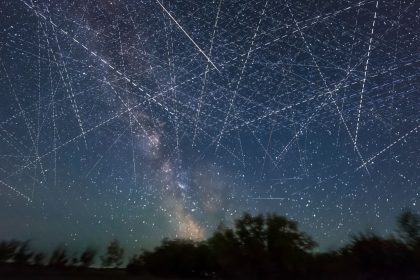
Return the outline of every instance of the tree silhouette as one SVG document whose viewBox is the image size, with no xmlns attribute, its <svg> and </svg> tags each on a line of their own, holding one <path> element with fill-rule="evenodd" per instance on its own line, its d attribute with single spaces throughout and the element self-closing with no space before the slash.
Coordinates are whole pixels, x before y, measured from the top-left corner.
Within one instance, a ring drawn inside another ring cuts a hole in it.
<svg viewBox="0 0 420 280">
<path fill-rule="evenodd" d="M 97 253 L 97 250 L 92 248 L 86 248 L 84 252 L 81 254 L 80 259 L 80 266 L 85 268 L 90 267 L 93 263 Z"/>
<path fill-rule="evenodd" d="M 131 259 L 128 268 L 130 272 L 136 272 L 147 271 L 156 275 L 170 277 L 176 276 L 181 277 L 198 277 L 209 276 L 214 270 L 214 263 L 211 263 L 212 260 L 207 245 L 203 242 L 195 242 L 191 240 L 181 240 L 183 239 L 170 240 L 164 239 L 161 245 L 157 247 L 152 251 L 144 251 L 141 255 Z"/>
<path fill-rule="evenodd" d="M 123 261 L 124 254 L 124 250 L 117 239 L 113 239 L 108 246 L 107 249 L 106 253 L 101 258 L 103 268 L 104 267 L 118 267 L 122 265 Z"/>
<path fill-rule="evenodd" d="M 265 230 L 267 251 L 270 259 L 275 266 L 276 270 L 285 271 L 296 271 L 301 270 L 301 268 L 305 266 L 305 262 L 309 261 L 311 250 L 317 245 L 315 241 L 305 233 L 299 230 L 297 222 L 288 219 L 284 217 L 273 214 L 268 214 L 266 217 L 266 228 Z"/>
<path fill-rule="evenodd" d="M 68 258 L 66 249 L 61 245 L 59 245 L 53 252 L 50 258 L 49 263 L 48 265 L 52 267 L 58 268 L 62 268 L 66 267 L 69 261 Z"/>
<path fill-rule="evenodd" d="M 415 248 L 420 249 L 420 215 L 415 213 L 408 209 L 402 212 L 398 218 L 397 221 L 398 228 L 401 239 L 409 246 L 414 249 Z"/>
<path fill-rule="evenodd" d="M 165 277 L 229 279 L 335 279 L 420 279 L 420 216 L 406 209 L 397 219 L 399 238 L 392 236 L 383 237 L 369 232 L 352 236 L 349 244 L 340 249 L 323 253 L 311 253 L 316 244 L 306 233 L 300 230 L 296 222 L 275 214 L 253 216 L 247 213 L 233 222 L 233 227 L 229 228 L 221 224 L 210 238 L 200 242 L 180 239 L 170 240 L 164 239 L 161 244 L 150 251 L 143 251 L 131 258 L 126 271 L 134 274 L 149 273 Z M 24 266 L 34 265 L 39 266 L 44 264 L 45 254 L 31 252 L 28 241 L 22 242 L 12 240 L 0 242 L 0 279 L 3 267 L 7 269 L 16 265 L 20 269 L 11 269 L 16 273 L 25 272 Z M 91 266 L 94 262 L 98 250 L 88 247 L 80 254 L 70 259 L 64 246 L 60 245 L 53 252 L 49 261 L 49 268 L 63 268 L 78 265 L 82 268 Z M 118 240 L 114 239 L 108 245 L 105 253 L 101 258 L 102 266 L 116 268 L 123 264 L 124 250 Z M 84 277 L 82 273 L 96 273 L 96 271 L 79 269 L 72 272 L 81 273 L 80 279 Z M 107 270 L 104 275 L 115 273 L 118 271 Z M 30 270 L 31 271 L 48 271 L 48 268 Z"/>
<path fill-rule="evenodd" d="M 385 238 L 378 236 L 370 232 L 353 236 L 351 243 L 342 249 L 342 254 L 348 267 L 350 267 L 354 270 L 371 275 L 371 277 L 380 278 L 391 275 L 401 275 L 401 273 L 409 270 L 413 266 L 412 259 L 412 254 L 407 246 L 393 237 Z"/>
<path fill-rule="evenodd" d="M 33 264 L 37 266 L 39 266 L 44 265 L 44 261 L 46 257 L 46 255 L 45 254 L 40 252 L 41 253 L 36 253 L 33 257 Z"/>
<path fill-rule="evenodd" d="M 284 217 L 273 214 L 265 216 L 261 215 L 255 216 L 245 213 L 242 218 L 235 221 L 233 229 L 220 225 L 214 234 L 207 241 L 199 242 L 188 240 L 171 240 L 163 239 L 162 244 L 151 251 L 145 251 L 141 254 L 131 259 L 127 269 L 132 273 L 147 272 L 162 276 L 197 277 L 213 277 L 217 276 L 229 278 L 254 279 L 268 278 L 269 275 L 279 276 L 280 273 L 300 273 L 299 269 L 310 255 L 310 250 L 317 244 L 308 236 L 299 230 L 296 222 L 291 221 Z"/>
<path fill-rule="evenodd" d="M 235 235 L 234 230 L 227 228 L 222 224 L 221 224 L 213 235 L 207 242 L 210 248 L 211 253 L 215 260 L 218 266 L 218 270 L 223 274 L 227 274 L 227 276 L 231 276 L 242 269 L 241 260 L 242 256 L 241 255 L 240 243 L 237 239 Z"/>
<path fill-rule="evenodd" d="M 20 242 L 19 242 L 15 240 L 11 240 L 9 241 L 1 241 L 0 244 L 0 263 L 4 263 L 10 261 L 14 255 L 19 246 Z"/>
<path fill-rule="evenodd" d="M 13 260 L 15 264 L 20 265 L 28 265 L 31 259 L 34 254 L 30 251 L 29 246 L 29 241 L 21 242 L 16 252 L 13 257 Z"/>
<path fill-rule="evenodd" d="M 283 273 L 291 271 L 296 271 L 309 256 L 309 252 L 316 244 L 309 236 L 299 230 L 297 223 L 286 218 L 275 214 L 269 214 L 265 216 L 259 215 L 254 217 L 246 212 L 241 218 L 235 221 L 235 226 L 233 230 L 220 227 L 208 241 L 215 255 L 222 270 L 238 277 L 256 278 L 268 273 Z"/>
<path fill-rule="evenodd" d="M 68 265 L 71 267 L 77 267 L 80 261 L 79 260 L 77 253 L 73 253 L 71 259 L 70 257 Z"/>
</svg>

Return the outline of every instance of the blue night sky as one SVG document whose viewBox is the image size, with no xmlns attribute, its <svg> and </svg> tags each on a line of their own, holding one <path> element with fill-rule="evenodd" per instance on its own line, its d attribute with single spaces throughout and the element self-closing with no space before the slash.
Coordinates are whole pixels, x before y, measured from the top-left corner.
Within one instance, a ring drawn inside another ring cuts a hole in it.
<svg viewBox="0 0 420 280">
<path fill-rule="evenodd" d="M 416 0 L 366 1 L 329 1 L 149 0 L 69 0 L 65 1 L 3 0 L 0 4 L 0 239 L 31 239 L 33 246 L 47 251 L 63 241 L 71 250 L 79 250 L 87 245 L 103 246 L 116 236 L 130 253 L 157 245 L 163 237 L 200 240 L 210 235 L 220 222 L 229 224 L 246 210 L 252 213 L 275 212 L 296 220 L 320 245 L 320 250 L 340 247 L 350 235 L 370 228 L 380 234 L 391 234 L 395 227 L 395 217 L 406 207 L 420 211 L 420 104 L 419 81 L 420 11 Z"/>
</svg>

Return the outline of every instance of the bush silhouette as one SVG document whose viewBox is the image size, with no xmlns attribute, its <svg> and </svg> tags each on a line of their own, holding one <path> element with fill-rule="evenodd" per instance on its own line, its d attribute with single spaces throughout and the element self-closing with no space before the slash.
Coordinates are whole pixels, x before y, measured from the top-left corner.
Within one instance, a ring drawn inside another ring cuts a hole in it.
<svg viewBox="0 0 420 280">
<path fill-rule="evenodd" d="M 214 276 L 247 279 L 258 279 L 290 273 L 302 273 L 301 265 L 310 257 L 310 252 L 316 244 L 311 238 L 304 233 L 299 231 L 297 223 L 275 214 L 252 216 L 246 213 L 241 218 L 235 221 L 233 230 L 221 225 L 218 229 L 207 241 L 199 242 L 188 240 L 164 240 L 161 245 L 157 247 L 152 251 L 146 251 L 131 259 L 127 269 L 132 273 L 147 272 L 162 276 L 199 277 L 207 277 Z"/>
<path fill-rule="evenodd" d="M 58 268 L 62 268 L 66 267 L 69 261 L 67 254 L 67 250 L 61 245 L 60 245 L 53 251 L 48 264 L 51 267 Z"/>
<path fill-rule="evenodd" d="M 160 246 L 156 247 L 153 251 L 146 251 L 131 260 L 128 266 L 128 270 L 131 272 L 150 272 L 150 273 L 162 276 L 178 276 L 182 277 L 205 276 L 209 275 L 214 269 L 214 264 L 211 264 L 210 252 L 208 246 L 203 242 L 196 242 L 189 240 L 175 239 L 177 240 L 169 240 L 165 239 Z"/>
<path fill-rule="evenodd" d="M 303 262 L 310 258 L 310 252 L 317 244 L 307 235 L 299 230 L 297 223 L 286 218 L 275 214 L 269 214 L 265 216 L 259 215 L 254 217 L 246 212 L 241 219 L 236 220 L 234 229 L 228 229 L 222 226 L 216 232 L 209 240 L 210 247 L 223 273 L 232 276 L 246 278 L 258 278 L 264 275 L 272 275 L 294 273 L 300 273 Z"/>
<path fill-rule="evenodd" d="M 10 240 L 12 241 L 4 241 L 0 242 L 0 263 L 5 263 L 11 260 L 15 254 L 15 253 L 18 248 L 20 244 L 21 243 L 15 240 Z"/>
<path fill-rule="evenodd" d="M 113 267 L 115 268 L 121 266 L 123 262 L 124 252 L 124 250 L 117 239 L 113 239 L 108 246 L 107 249 L 106 253 L 101 258 L 103 268 L 104 267 Z"/>
<path fill-rule="evenodd" d="M 414 249 L 420 249 L 420 215 L 415 213 L 408 209 L 402 212 L 398 218 L 397 222 L 398 228 L 399 233 L 402 240 L 409 246 Z"/>
<path fill-rule="evenodd" d="M 393 237 L 385 238 L 376 235 L 372 233 L 364 233 L 353 237 L 351 244 L 342 249 L 342 254 L 346 265 L 359 273 L 370 275 L 379 278 L 392 275 L 401 275 L 402 272 L 408 272 L 413 267 L 412 258 L 412 253 L 406 245 Z"/>
<path fill-rule="evenodd" d="M 86 248 L 84 252 L 81 254 L 80 259 L 80 266 L 86 268 L 91 266 L 94 262 L 97 252 L 97 250 L 92 248 Z"/>
<path fill-rule="evenodd" d="M 353 279 L 420 279 L 420 216 L 409 209 L 399 215 L 397 221 L 398 236 L 379 236 L 371 232 L 362 233 L 352 236 L 350 242 L 340 249 L 322 253 L 311 252 L 317 245 L 310 236 L 300 230 L 296 222 L 275 214 L 259 215 L 253 216 L 247 213 L 235 221 L 231 229 L 221 224 L 207 240 L 197 241 L 178 239 L 172 240 L 164 239 L 160 245 L 149 251 L 143 251 L 131 258 L 126 268 L 127 272 L 134 274 L 151 274 L 164 277 L 230 279 Z M 32 252 L 28 241 L 23 242 L 11 240 L 0 242 L 0 277 L 3 269 L 14 273 L 38 271 L 44 273 L 51 268 L 58 269 L 74 267 L 87 268 L 94 264 L 97 250 L 88 246 L 80 255 L 75 253 L 70 259 L 65 246 L 59 245 L 52 253 L 46 268 L 40 268 L 44 264 L 45 254 Z M 124 258 L 124 250 L 118 240 L 114 239 L 108 244 L 105 254 L 100 258 L 104 268 L 117 268 L 122 265 Z M 60 270 L 81 278 L 88 277 L 95 270 L 73 269 Z M 120 271 L 113 269 L 105 271 L 104 277 L 108 275 L 121 276 Z M 21 269 L 31 265 L 39 267 L 33 270 Z"/>
<path fill-rule="evenodd" d="M 30 251 L 29 246 L 29 241 L 21 242 L 13 257 L 13 259 L 14 263 L 21 266 L 23 265 L 27 265 L 29 264 L 31 259 L 34 254 L 34 253 Z"/>
<path fill-rule="evenodd" d="M 43 253 L 39 252 L 40 253 L 35 253 L 33 256 L 33 261 L 32 261 L 34 265 L 39 266 L 40 266 L 44 265 L 44 261 L 46 257 L 47 256 Z"/>
</svg>

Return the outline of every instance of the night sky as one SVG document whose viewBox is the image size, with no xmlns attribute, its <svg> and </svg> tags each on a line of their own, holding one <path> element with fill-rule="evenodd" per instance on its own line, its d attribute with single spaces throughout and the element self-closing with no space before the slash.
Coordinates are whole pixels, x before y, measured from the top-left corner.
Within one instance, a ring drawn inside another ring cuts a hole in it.
<svg viewBox="0 0 420 280">
<path fill-rule="evenodd" d="M 385 1 L 328 1 L 146 0 L 71 0 L 64 1 L 2 0 L 0 4 L 0 239 L 31 239 L 34 247 L 49 250 L 63 241 L 73 251 L 89 245 L 103 246 L 114 237 L 120 239 L 130 254 L 157 245 L 163 237 L 201 239 L 209 236 L 221 221 L 228 225 L 245 211 L 253 213 L 275 212 L 300 222 L 301 227 L 320 243 L 319 250 L 341 247 L 351 235 L 368 228 L 380 234 L 391 234 L 395 228 L 395 218 L 406 206 L 420 212 L 420 69 L 420 10 L 415 0 Z"/>
</svg>

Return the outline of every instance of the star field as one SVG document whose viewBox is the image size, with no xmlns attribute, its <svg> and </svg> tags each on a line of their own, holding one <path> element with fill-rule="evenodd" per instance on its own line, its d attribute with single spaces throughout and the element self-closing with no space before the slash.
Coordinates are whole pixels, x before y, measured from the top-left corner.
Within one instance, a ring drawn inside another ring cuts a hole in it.
<svg viewBox="0 0 420 280">
<path fill-rule="evenodd" d="M 351 234 L 368 228 L 383 234 L 392 233 L 396 216 L 405 206 L 420 211 L 420 137 L 419 52 L 420 9 L 416 1 L 239 1 L 141 0 L 89 1 L 5 0 L 0 6 L 0 238 L 32 239 L 37 246 L 49 248 L 63 241 L 74 249 L 91 243 L 101 245 L 116 235 L 131 251 L 155 245 L 164 237 L 205 238 L 222 221 L 228 224 L 246 210 L 253 213 L 276 212 L 294 219 L 325 248 L 339 246 Z"/>
</svg>

